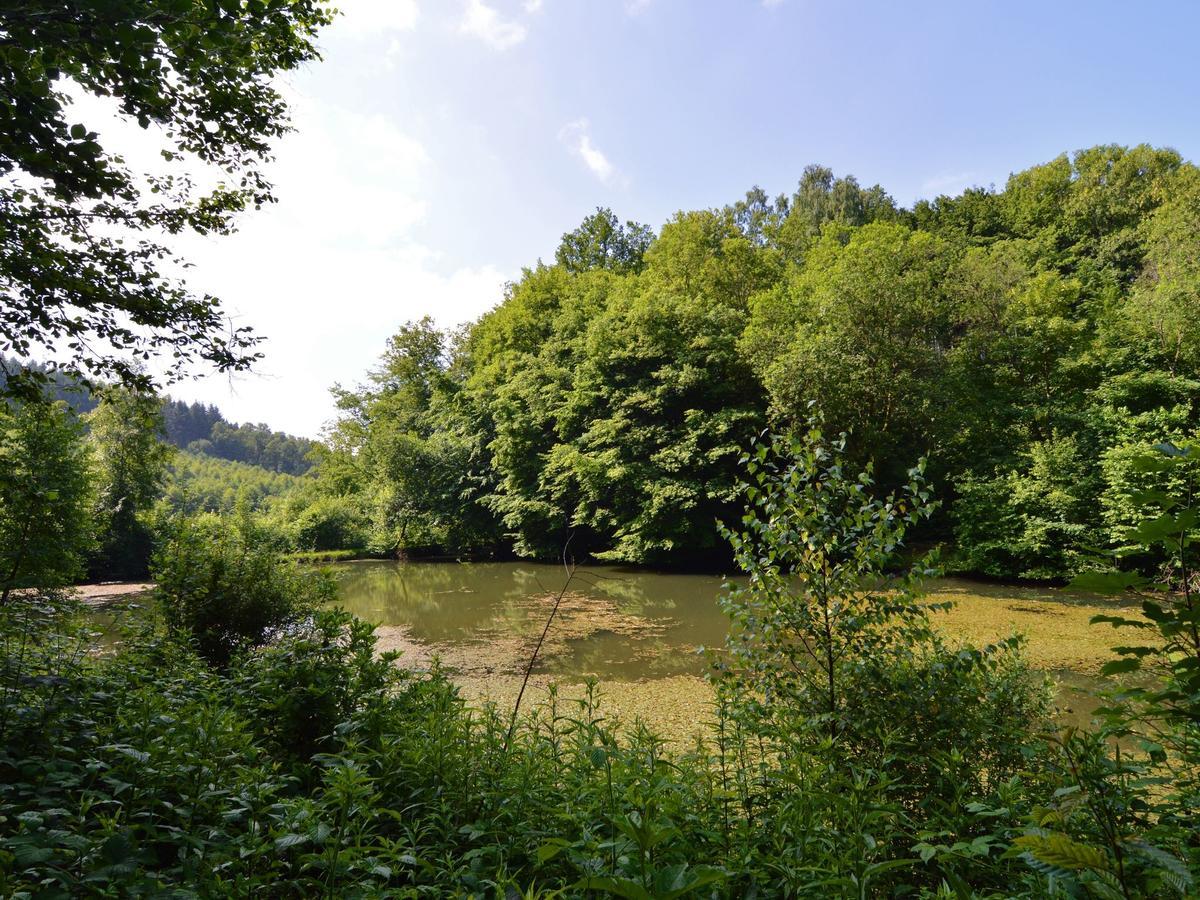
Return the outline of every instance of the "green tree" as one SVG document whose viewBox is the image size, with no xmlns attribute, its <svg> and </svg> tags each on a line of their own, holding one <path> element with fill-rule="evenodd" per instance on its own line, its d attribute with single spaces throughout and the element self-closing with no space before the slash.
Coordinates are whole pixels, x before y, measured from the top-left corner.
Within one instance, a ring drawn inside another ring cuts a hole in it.
<svg viewBox="0 0 1200 900">
<path fill-rule="evenodd" d="M 158 397 L 121 388 L 106 390 L 98 407 L 86 417 L 96 465 L 98 502 L 96 518 L 100 528 L 101 544 L 95 567 L 100 574 L 122 577 L 138 577 L 145 574 L 151 550 L 152 535 L 146 516 L 163 491 L 174 448 L 164 442 L 162 408 Z"/>
<path fill-rule="evenodd" d="M 599 268 L 607 269 L 621 273 L 636 272 L 642 268 L 644 255 L 654 237 L 650 227 L 630 221 L 623 225 L 610 209 L 599 207 L 595 213 L 586 217 L 578 228 L 563 235 L 556 253 L 556 262 L 570 272 L 581 272 Z"/>
<path fill-rule="evenodd" d="M 480 538 L 481 508 L 474 501 L 470 482 L 472 442 L 457 429 L 455 404 L 459 386 L 449 373 L 449 337 L 427 318 L 404 325 L 392 338 L 378 368 L 371 372 L 367 384 L 355 391 L 334 389 L 342 415 L 333 438 L 338 451 L 322 462 L 322 470 L 332 475 L 338 470 L 357 469 L 360 475 L 352 480 L 375 521 L 375 548 L 384 551 L 431 545 L 469 546 Z"/>
<path fill-rule="evenodd" d="M 920 566 L 892 579 L 885 569 L 909 530 L 932 513 L 933 506 L 924 478 L 924 462 L 912 470 L 904 494 L 878 499 L 871 495 L 872 481 L 869 469 L 854 478 L 845 459 L 845 435 L 828 441 L 814 419 L 806 432 L 759 441 L 741 460 L 751 481 L 742 487 L 748 506 L 739 528 L 722 528 L 749 583 L 729 590 L 723 604 L 734 625 L 729 642 L 732 670 L 768 707 L 778 704 L 814 718 L 835 738 L 843 731 L 851 708 L 858 700 L 843 683 L 857 661 L 893 652 L 898 644 L 928 634 L 927 610 L 919 601 Z"/>
<path fill-rule="evenodd" d="M 951 421 L 944 404 L 946 355 L 954 339 L 945 279 L 952 256 L 946 244 L 936 237 L 895 224 L 871 224 L 855 231 L 831 226 L 811 252 L 803 269 L 795 270 L 783 283 L 755 297 L 741 347 L 770 394 L 774 414 L 781 422 L 803 422 L 809 401 L 815 401 L 833 427 L 853 432 L 861 449 L 880 465 L 880 475 L 888 482 L 904 475 L 897 460 L 914 457 L 936 446 L 939 436 Z"/>
<path fill-rule="evenodd" d="M 214 297 L 194 295 L 160 265 L 171 253 L 151 232 L 227 233 L 237 212 L 273 199 L 262 169 L 273 139 L 287 130 L 286 108 L 272 77 L 317 58 L 315 35 L 330 19 L 331 9 L 319 0 L 240 4 L 177 0 L 123 0 L 64 4 L 42 0 L 7 5 L 0 28 L 0 253 L 0 350 L 25 357 L 56 347 L 71 349 L 66 371 L 110 377 L 145 389 L 150 379 L 135 363 L 161 353 L 176 369 L 197 357 L 223 370 L 245 368 L 254 358 L 254 340 L 244 328 L 230 329 Z M 70 96 L 78 92 L 115 99 L 121 116 L 163 136 L 164 168 L 158 172 L 134 173 L 111 148 L 105 149 L 88 123 L 78 121 Z M 188 159 L 216 168 L 222 180 L 214 189 L 199 192 L 180 165 Z M 11 390 L 36 379 L 27 371 Z"/>
<path fill-rule="evenodd" d="M 90 459 L 80 425 L 62 403 L 29 403 L 16 406 L 0 405 L 0 605 L 6 604 L 14 587 L 55 588 L 70 584 L 82 574 L 84 560 L 93 543 Z"/>
<path fill-rule="evenodd" d="M 1133 339 L 1149 349 L 1152 360 L 1173 375 L 1200 371 L 1200 337 L 1194 325 L 1200 315 L 1200 172 L 1190 167 L 1178 173 L 1171 184 L 1166 202 L 1140 223 L 1147 250 L 1139 277 L 1128 302 L 1124 307 L 1123 325 L 1130 330 Z"/>
</svg>

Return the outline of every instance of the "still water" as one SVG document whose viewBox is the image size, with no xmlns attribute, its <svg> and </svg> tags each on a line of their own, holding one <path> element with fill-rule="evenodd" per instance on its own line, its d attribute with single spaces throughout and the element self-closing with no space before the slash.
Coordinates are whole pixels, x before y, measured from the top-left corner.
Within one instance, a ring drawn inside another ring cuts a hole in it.
<svg viewBox="0 0 1200 900">
<path fill-rule="evenodd" d="M 402 626 L 413 640 L 441 651 L 461 650 L 490 657 L 496 669 L 513 668 L 540 632 L 555 596 L 567 580 L 562 566 L 532 563 L 461 563 L 363 561 L 336 565 L 340 603 L 359 617 L 385 626 Z M 702 672 L 705 664 L 696 647 L 722 644 L 728 621 L 716 603 L 724 579 L 710 575 L 656 573 L 615 567 L 591 566 L 577 570 L 544 649 L 542 671 L 574 677 L 585 676 L 624 680 Z"/>
<path fill-rule="evenodd" d="M 545 623 L 554 596 L 566 579 L 562 566 L 521 562 L 460 563 L 360 561 L 335 565 L 341 604 L 363 619 L 401 631 L 407 639 L 442 656 L 451 667 L 483 675 L 513 673 L 521 669 Z M 540 655 L 539 671 L 556 677 L 630 681 L 702 673 L 706 663 L 696 648 L 721 646 L 729 623 L 717 604 L 725 579 L 712 575 L 663 573 L 617 567 L 591 566 L 579 568 Z M 1032 661 L 1055 674 L 1065 689 L 1091 688 L 1096 656 L 1105 654 L 1107 637 L 1095 648 L 1096 631 L 1087 625 L 1095 600 L 1055 589 L 987 585 L 947 577 L 928 584 L 932 598 L 955 600 L 957 611 L 951 615 L 951 634 L 981 644 L 1005 635 L 1015 628 L 1029 635 Z"/>
</svg>

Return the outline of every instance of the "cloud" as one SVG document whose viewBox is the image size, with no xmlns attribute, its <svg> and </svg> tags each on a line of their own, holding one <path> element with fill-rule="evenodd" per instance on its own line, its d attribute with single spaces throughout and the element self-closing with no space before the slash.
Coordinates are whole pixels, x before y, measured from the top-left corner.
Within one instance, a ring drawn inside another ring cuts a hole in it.
<svg viewBox="0 0 1200 900">
<path fill-rule="evenodd" d="M 495 9 L 478 0 L 468 0 L 459 28 L 462 33 L 478 38 L 497 50 L 506 50 L 524 41 L 527 35 L 527 29 L 520 23 L 505 21 Z"/>
<path fill-rule="evenodd" d="M 960 173 L 947 173 L 931 177 L 921 184 L 922 192 L 940 194 L 955 193 L 971 186 L 976 177 L 976 173 L 968 171 Z"/>
<path fill-rule="evenodd" d="M 192 288 L 219 295 L 238 325 L 248 325 L 267 338 L 253 375 L 209 378 L 171 388 L 172 395 L 216 403 L 231 419 L 256 421 L 266 414 L 272 427 L 314 436 L 334 413 L 327 389 L 335 382 L 354 384 L 376 362 L 387 337 L 406 321 L 430 314 L 445 328 L 474 319 L 503 298 L 503 285 L 513 275 L 485 262 L 447 267 L 444 259 L 416 238 L 435 194 L 431 185 L 437 166 L 421 142 L 381 114 L 366 115 L 298 94 L 290 99 L 296 131 L 280 141 L 270 173 L 280 202 L 244 218 L 240 233 L 230 238 L 191 237 L 181 248 L 193 265 L 187 278 Z"/>
<path fill-rule="evenodd" d="M 780 6 L 785 0 L 762 0 L 762 6 L 766 8 L 774 8 Z"/>
<path fill-rule="evenodd" d="M 240 217 L 240 231 L 230 236 L 179 235 L 166 241 L 192 265 L 183 275 L 193 292 L 217 295 L 236 325 L 250 327 L 267 340 L 260 346 L 265 355 L 250 374 L 215 376 L 199 365 L 195 372 L 206 377 L 170 386 L 171 396 L 217 404 L 233 421 L 263 421 L 292 433 L 316 436 L 335 411 L 327 390 L 336 381 L 355 384 L 383 351 L 385 339 L 406 321 L 430 314 L 446 328 L 476 318 L 503 298 L 503 284 L 514 276 L 483 260 L 450 265 L 416 237 L 433 201 L 437 164 L 421 141 L 382 114 L 357 112 L 281 84 L 296 129 L 277 142 L 274 162 L 265 169 L 280 201 Z M 123 155 L 134 172 L 162 170 L 162 136 L 157 129 L 145 130 L 119 115 L 114 101 L 73 90 L 76 100 L 68 117 L 98 131 L 105 147 Z M 192 160 L 183 166 L 201 185 L 215 181 L 218 174 Z"/>
<path fill-rule="evenodd" d="M 360 37 L 389 32 L 407 31 L 414 28 L 419 17 L 419 8 L 416 0 L 339 0 L 338 8 L 342 13 L 335 22 L 335 27 L 347 33 Z"/>
<path fill-rule="evenodd" d="M 650 5 L 651 0 L 625 0 L 625 10 L 628 15 L 638 15 Z"/>
<path fill-rule="evenodd" d="M 589 122 L 585 117 L 565 125 L 559 133 L 559 139 L 576 155 L 581 159 L 586 167 L 601 181 L 607 184 L 613 181 L 617 174 L 614 166 L 604 153 L 592 142 Z"/>
<path fill-rule="evenodd" d="M 534 14 L 539 12 L 543 6 L 543 0 L 524 0 L 523 5 L 524 11 L 528 14 Z"/>
</svg>

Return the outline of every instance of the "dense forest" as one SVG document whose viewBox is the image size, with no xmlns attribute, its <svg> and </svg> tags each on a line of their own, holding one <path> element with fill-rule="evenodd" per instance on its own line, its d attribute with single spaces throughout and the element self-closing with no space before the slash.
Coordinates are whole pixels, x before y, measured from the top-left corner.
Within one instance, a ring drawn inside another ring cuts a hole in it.
<svg viewBox="0 0 1200 900">
<path fill-rule="evenodd" d="M 168 399 L 164 403 L 163 413 L 166 438 L 171 444 L 194 453 L 260 467 L 273 472 L 294 475 L 304 474 L 313 465 L 310 456 L 317 442 L 272 430 L 265 424 L 229 423 L 215 406 Z"/>
<path fill-rule="evenodd" d="M 372 521 L 374 544 L 513 550 L 520 555 L 554 556 L 571 533 L 574 548 L 600 559 L 637 563 L 692 563 L 724 554 L 716 523 L 737 516 L 738 457 L 757 432 L 801 425 L 814 405 L 832 430 L 850 432 L 855 462 L 872 465 L 883 486 L 893 487 L 920 457 L 929 457 L 932 483 L 945 506 L 921 531 L 920 541 L 947 544 L 952 568 L 1008 578 L 1064 578 L 1077 570 L 1086 549 L 1119 544 L 1139 479 L 1129 461 L 1151 445 L 1192 432 L 1200 412 L 1200 333 L 1193 327 L 1200 293 L 1200 171 L 1169 148 L 1098 146 L 1016 173 L 1001 190 L 977 188 L 901 209 L 883 189 L 810 165 L 793 193 L 772 199 L 758 188 L 725 208 L 677 213 L 658 233 L 601 209 L 564 237 L 553 262 L 528 268 L 493 311 L 460 332 L 441 332 L 426 319 L 400 328 L 365 385 L 336 391 L 341 411 L 319 479 L 328 495 L 354 498 Z"/>
</svg>

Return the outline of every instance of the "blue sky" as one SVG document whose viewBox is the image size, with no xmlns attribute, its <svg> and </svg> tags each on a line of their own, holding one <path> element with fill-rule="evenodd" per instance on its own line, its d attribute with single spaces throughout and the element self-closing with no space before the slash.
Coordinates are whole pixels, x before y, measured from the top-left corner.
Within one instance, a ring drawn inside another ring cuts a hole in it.
<svg viewBox="0 0 1200 900">
<path fill-rule="evenodd" d="M 259 374 L 230 379 L 211 377 L 177 386 L 172 394 L 217 403 L 229 417 L 315 436 L 333 413 L 327 387 L 360 379 L 400 323 L 429 313 L 446 326 L 474 318 L 500 300 L 503 284 L 538 259 L 551 259 L 559 237 L 599 204 L 657 227 L 676 210 L 723 205 L 757 183 L 773 194 L 793 189 L 805 165 L 815 161 L 885 187 L 901 204 L 976 184 L 1001 186 L 1011 172 L 1099 142 L 1169 145 L 1195 160 L 1200 137 L 1196 51 L 1200 6 L 1193 3 L 819 3 L 798 0 L 340 0 L 344 15 L 322 38 L 325 60 L 287 78 L 282 86 L 294 105 L 297 131 L 282 141 L 272 168 L 281 203 L 247 217 L 239 235 L 186 241 L 180 248 L 194 260 L 193 285 L 222 295 L 229 310 L 268 338 Z"/>
</svg>

